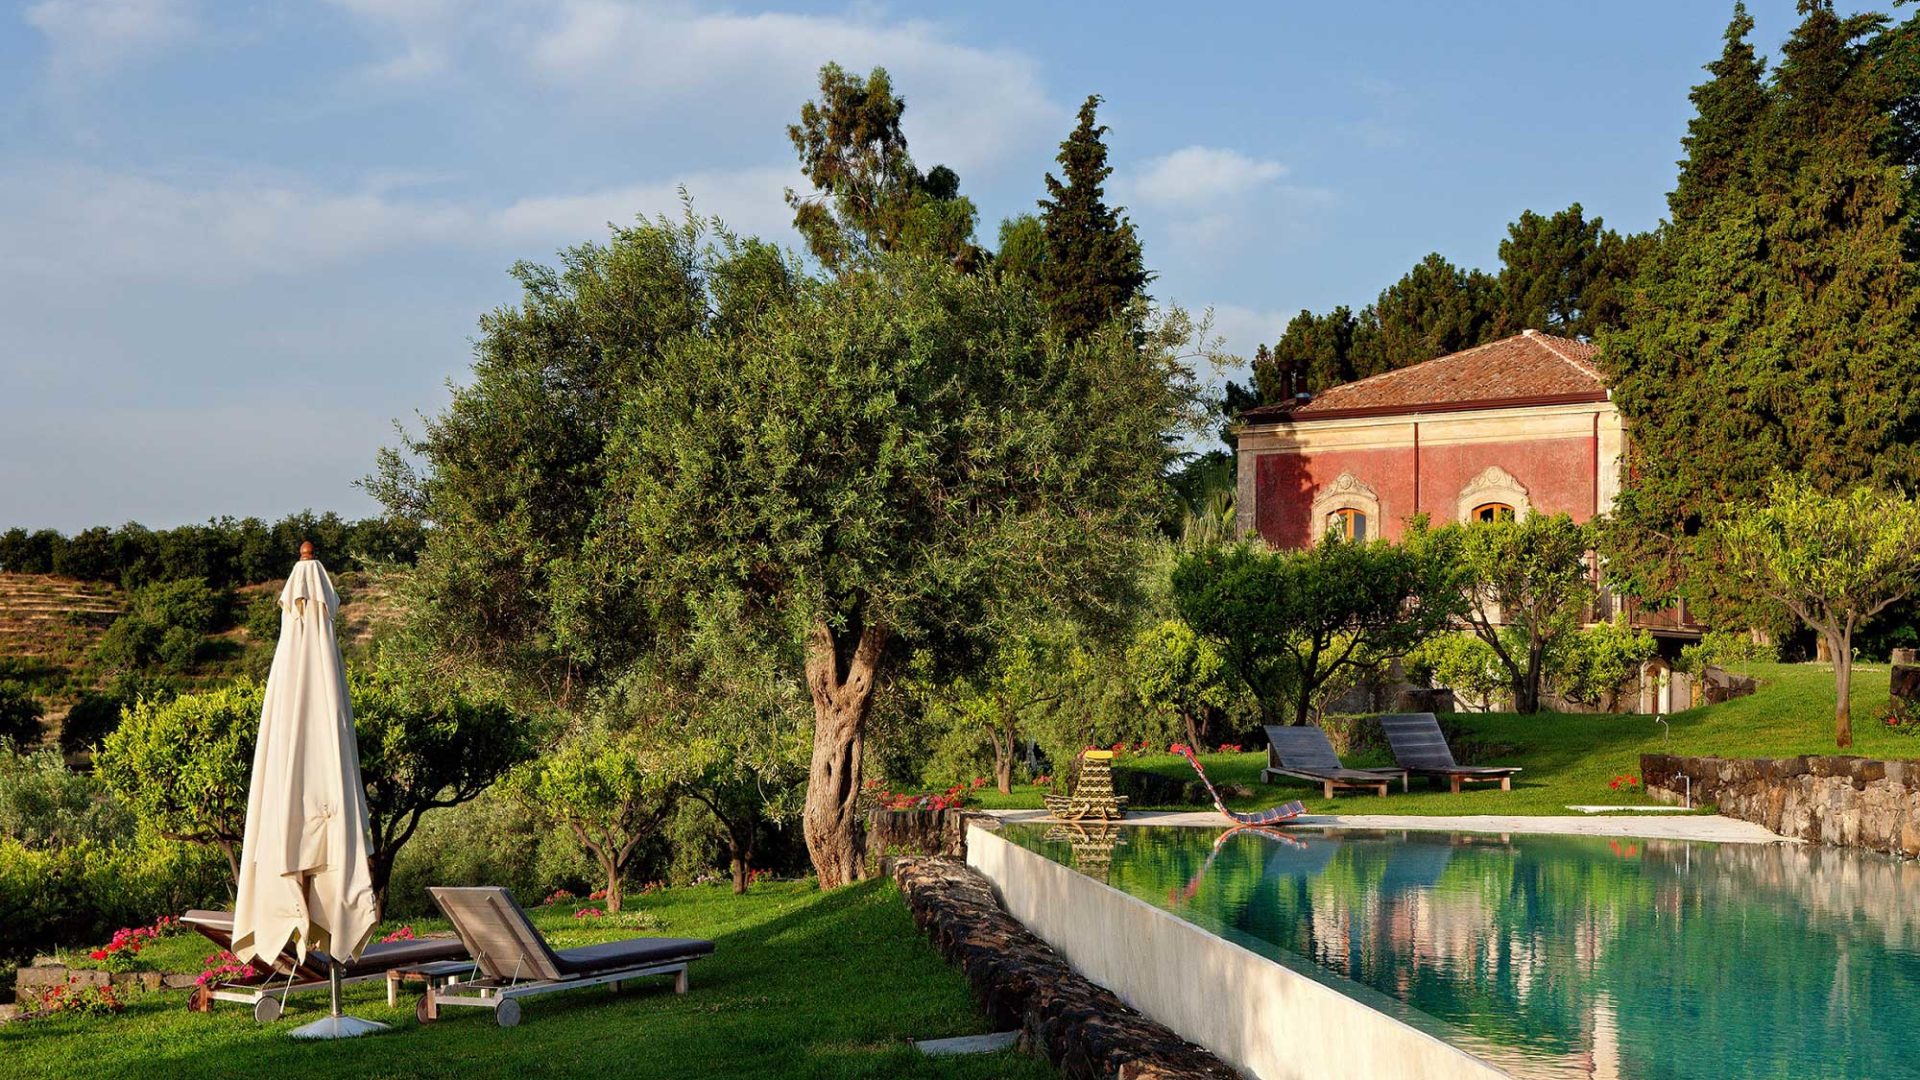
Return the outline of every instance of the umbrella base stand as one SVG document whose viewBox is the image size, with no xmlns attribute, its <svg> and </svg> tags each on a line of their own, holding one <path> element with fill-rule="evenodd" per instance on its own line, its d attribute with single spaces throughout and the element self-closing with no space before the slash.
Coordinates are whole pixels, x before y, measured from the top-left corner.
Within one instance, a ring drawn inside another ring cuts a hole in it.
<svg viewBox="0 0 1920 1080">
<path fill-rule="evenodd" d="M 298 1027 L 289 1032 L 290 1037 L 305 1039 L 333 1039 L 348 1038 L 380 1032 L 390 1028 L 387 1024 L 343 1015 L 341 1011 L 340 996 L 342 977 L 338 961 L 331 965 L 330 981 L 331 1001 L 330 1016 Z"/>
<path fill-rule="evenodd" d="M 290 1037 L 306 1039 L 328 1039 L 349 1038 L 388 1030 L 390 1025 L 349 1016 L 330 1016 L 301 1026 L 289 1032 Z"/>
</svg>

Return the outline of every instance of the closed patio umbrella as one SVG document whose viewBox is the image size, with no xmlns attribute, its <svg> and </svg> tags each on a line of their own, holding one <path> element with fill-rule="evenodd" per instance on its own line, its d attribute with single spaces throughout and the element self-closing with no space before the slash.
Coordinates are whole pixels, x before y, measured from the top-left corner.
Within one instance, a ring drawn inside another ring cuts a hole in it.
<svg viewBox="0 0 1920 1080">
<path fill-rule="evenodd" d="M 340 959 L 357 958 L 376 925 L 375 902 L 368 859 L 370 832 L 348 691 L 333 624 L 339 598 L 309 543 L 302 543 L 301 556 L 280 595 L 281 630 L 267 684 L 252 773 L 235 908 L 232 951 L 243 962 L 254 959 L 270 965 L 290 942 L 302 959 L 313 948 Z M 291 1032 L 301 1038 L 337 1038 L 382 1029 L 385 1025 L 340 1015 L 340 965 L 333 964 L 332 1015 Z"/>
</svg>

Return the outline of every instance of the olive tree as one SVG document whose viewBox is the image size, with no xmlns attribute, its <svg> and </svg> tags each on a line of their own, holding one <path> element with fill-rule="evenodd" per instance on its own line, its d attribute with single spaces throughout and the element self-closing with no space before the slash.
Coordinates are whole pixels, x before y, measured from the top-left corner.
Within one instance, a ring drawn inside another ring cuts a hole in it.
<svg viewBox="0 0 1920 1080">
<path fill-rule="evenodd" d="M 1186 622 L 1171 618 L 1141 629 L 1130 643 L 1126 655 L 1134 692 L 1141 706 L 1170 713 L 1181 719 L 1189 746 L 1197 753 L 1202 751 L 1210 716 L 1226 707 L 1234 699 L 1226 664 L 1216 645 L 1196 634 Z"/>
<path fill-rule="evenodd" d="M 1740 587 L 1783 605 L 1824 640 L 1833 659 L 1835 680 L 1835 738 L 1840 748 L 1852 745 L 1849 702 L 1853 634 L 1879 612 L 1920 588 L 1920 501 L 1864 486 L 1838 494 L 1823 493 L 1801 477 L 1782 477 L 1773 482 L 1768 503 L 1734 510 L 1717 531 L 1717 540 Z"/>
<path fill-rule="evenodd" d="M 902 659 L 919 652 L 939 667 L 962 671 L 979 663 L 1004 631 L 1029 624 L 1040 608 L 1091 621 L 1109 617 L 1133 587 L 1139 544 L 1158 516 L 1171 437 L 1195 417 L 1193 375 L 1180 355 L 1193 330 L 1177 312 L 1137 335 L 1119 324 L 1070 347 L 1048 329 L 1045 312 L 1025 289 L 991 276 L 969 276 L 938 260 L 891 255 L 861 269 L 804 285 L 790 303 L 769 305 L 733 332 L 682 338 L 631 396 L 611 468 L 618 501 L 603 518 L 608 581 L 628 577 L 670 621 L 699 629 L 742 617 L 774 629 L 796 655 L 815 713 L 803 833 L 820 882 L 830 888 L 863 876 L 859 802 L 869 710 L 876 691 Z"/>
</svg>

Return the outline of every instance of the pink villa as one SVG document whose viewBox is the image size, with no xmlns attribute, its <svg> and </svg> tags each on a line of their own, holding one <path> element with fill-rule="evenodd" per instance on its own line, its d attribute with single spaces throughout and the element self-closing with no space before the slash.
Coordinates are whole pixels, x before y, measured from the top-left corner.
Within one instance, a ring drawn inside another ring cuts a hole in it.
<svg viewBox="0 0 1920 1080">
<path fill-rule="evenodd" d="M 1397 539 L 1414 513 L 1425 513 L 1435 523 L 1491 519 L 1497 515 L 1566 512 L 1579 522 L 1607 512 L 1617 492 L 1625 428 L 1593 361 L 1594 347 L 1582 342 L 1528 330 L 1521 334 L 1331 389 L 1314 398 L 1254 408 L 1246 413 L 1238 442 L 1238 502 L 1245 525 L 1275 547 L 1301 547 L 1316 542 L 1329 528 L 1351 537 Z"/>
</svg>

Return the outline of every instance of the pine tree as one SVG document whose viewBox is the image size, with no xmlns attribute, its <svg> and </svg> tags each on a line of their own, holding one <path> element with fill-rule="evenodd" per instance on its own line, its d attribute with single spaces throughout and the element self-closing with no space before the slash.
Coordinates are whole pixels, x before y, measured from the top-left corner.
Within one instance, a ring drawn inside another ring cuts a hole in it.
<svg viewBox="0 0 1920 1080">
<path fill-rule="evenodd" d="M 1497 337 L 1530 328 L 1578 338 L 1591 338 L 1601 330 L 1617 324 L 1623 316 L 1624 284 L 1630 278 L 1641 245 L 1606 228 L 1601 217 L 1587 218 L 1578 202 L 1548 217 L 1529 210 L 1508 227 L 1508 236 L 1498 247 L 1503 266 L 1499 278 L 1501 305 Z"/>
<path fill-rule="evenodd" d="M 1437 253 L 1431 253 L 1388 289 L 1358 318 L 1351 352 L 1354 377 L 1361 378 L 1432 359 L 1491 340 L 1499 331 L 1496 280 L 1483 272 L 1462 270 Z"/>
<path fill-rule="evenodd" d="M 1096 122 L 1095 115 L 1102 98 L 1091 94 L 1081 106 L 1077 127 L 1062 144 L 1058 157 L 1065 180 L 1057 180 L 1050 172 L 1044 179 L 1050 197 L 1039 201 L 1047 249 L 1042 265 L 1040 295 L 1052 313 L 1055 324 L 1073 341 L 1085 336 L 1118 317 L 1143 290 L 1150 279 L 1133 226 L 1118 208 L 1106 205 L 1102 186 L 1111 173 L 1103 137 L 1109 128 Z"/>
<path fill-rule="evenodd" d="M 821 265 L 835 271 L 884 252 L 910 250 L 934 254 L 970 270 L 986 260 L 973 240 L 977 212 L 971 200 L 959 195 L 959 176 L 943 165 L 921 174 L 911 157 L 901 123 L 907 105 L 894 93 L 886 70 L 877 67 L 863 79 L 829 62 L 819 73 L 820 99 L 803 104 L 800 121 L 787 130 L 815 193 L 803 195 L 788 188 L 785 199 L 795 212 L 794 224 Z"/>
</svg>

